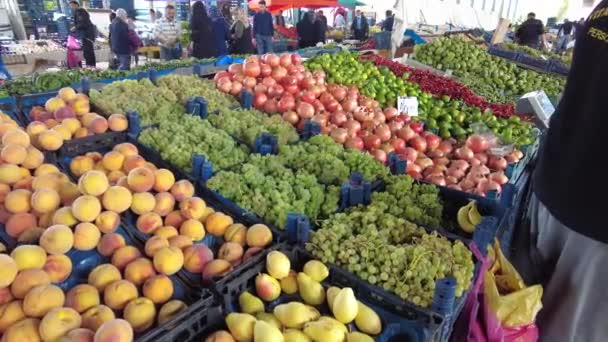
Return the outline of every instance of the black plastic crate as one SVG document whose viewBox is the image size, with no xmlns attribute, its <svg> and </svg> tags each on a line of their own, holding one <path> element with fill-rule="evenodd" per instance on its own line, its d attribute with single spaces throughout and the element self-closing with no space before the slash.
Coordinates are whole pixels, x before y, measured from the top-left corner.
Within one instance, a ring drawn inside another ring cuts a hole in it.
<svg viewBox="0 0 608 342">
<path fill-rule="evenodd" d="M 519 57 L 520 53 L 516 51 L 513 51 L 505 49 L 499 46 L 493 45 L 488 49 L 488 53 L 495 56 L 511 60 L 513 61 L 517 61 Z"/>
</svg>

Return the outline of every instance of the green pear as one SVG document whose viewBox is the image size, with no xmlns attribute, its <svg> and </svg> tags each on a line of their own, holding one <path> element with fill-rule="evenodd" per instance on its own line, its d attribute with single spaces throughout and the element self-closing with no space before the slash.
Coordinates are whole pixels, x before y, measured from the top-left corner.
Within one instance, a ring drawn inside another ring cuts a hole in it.
<svg viewBox="0 0 608 342">
<path fill-rule="evenodd" d="M 280 321 L 271 313 L 261 312 L 259 312 L 255 314 L 256 319 L 264 321 L 274 326 L 278 329 L 282 329 L 282 325 Z"/>
<path fill-rule="evenodd" d="M 343 330 L 337 327 L 331 322 L 325 320 L 321 321 L 317 321 L 306 323 L 303 330 L 306 335 L 316 342 L 343 342 L 345 338 L 345 334 Z"/>
<path fill-rule="evenodd" d="M 357 315 L 358 311 L 358 303 L 353 291 L 352 288 L 345 287 L 341 289 L 333 300 L 332 309 L 335 318 L 342 323 L 346 324 L 354 320 Z"/>
<path fill-rule="evenodd" d="M 310 260 L 305 264 L 303 268 L 303 272 L 307 274 L 309 277 L 318 282 L 321 282 L 327 278 L 329 274 L 329 271 L 326 265 L 321 262 L 317 260 Z"/>
<path fill-rule="evenodd" d="M 263 312 L 265 310 L 263 301 L 259 298 L 251 294 L 251 293 L 247 291 L 242 293 L 239 297 L 239 304 L 242 312 L 249 314 L 254 314 L 258 312 Z"/>
<path fill-rule="evenodd" d="M 358 302 L 358 310 L 357 315 L 355 318 L 355 324 L 358 330 L 367 334 L 374 335 L 378 335 L 382 330 L 382 324 L 380 318 L 376 312 L 372 309 L 359 301 Z"/>
<path fill-rule="evenodd" d="M 319 318 L 320 314 L 317 309 L 299 302 L 291 302 L 289 303 L 277 305 L 272 312 L 282 325 L 288 328 L 301 328 L 303 324 Z"/>
<path fill-rule="evenodd" d="M 271 324 L 260 320 L 255 322 L 254 329 L 254 341 L 273 342 L 284 342 L 284 338 L 280 330 Z"/>
<path fill-rule="evenodd" d="M 300 272 L 297 277 L 299 293 L 302 298 L 304 302 L 310 305 L 321 305 L 325 300 L 325 292 L 321 284 L 311 279 L 309 276 L 302 272 Z"/>
<path fill-rule="evenodd" d="M 291 267 L 289 258 L 286 255 L 279 251 L 272 251 L 267 255 L 266 260 L 266 269 L 270 275 L 276 279 L 281 279 L 286 277 L 289 275 L 290 267 Z"/>
<path fill-rule="evenodd" d="M 231 334 L 237 341 L 242 342 L 248 342 L 253 341 L 254 332 L 254 328 L 256 321 L 255 317 L 249 314 L 237 313 L 229 313 L 225 319 L 226 324 Z"/>
<path fill-rule="evenodd" d="M 283 334 L 284 338 L 284 342 L 312 342 L 312 340 L 305 334 L 301 331 L 296 329 L 287 329 Z"/>
<path fill-rule="evenodd" d="M 333 286 L 332 286 L 328 288 L 327 291 L 326 295 L 329 308 L 332 309 L 334 300 L 336 296 L 340 291 L 340 288 Z"/>
<path fill-rule="evenodd" d="M 374 342 L 374 339 L 368 335 L 365 334 L 360 332 L 352 332 L 347 335 L 346 340 L 348 342 Z"/>
</svg>

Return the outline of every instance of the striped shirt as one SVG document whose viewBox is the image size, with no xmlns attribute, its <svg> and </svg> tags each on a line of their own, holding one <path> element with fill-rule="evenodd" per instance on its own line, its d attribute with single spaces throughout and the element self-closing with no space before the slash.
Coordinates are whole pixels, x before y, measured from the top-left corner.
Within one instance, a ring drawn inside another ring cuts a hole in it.
<svg viewBox="0 0 608 342">
<path fill-rule="evenodd" d="M 179 22 L 175 20 L 169 21 L 164 17 L 157 20 L 153 32 L 156 39 L 160 40 L 159 45 L 166 47 L 173 48 L 177 42 L 179 42 L 182 33 L 181 27 Z M 164 42 L 174 41 L 176 43 L 169 45 Z"/>
</svg>

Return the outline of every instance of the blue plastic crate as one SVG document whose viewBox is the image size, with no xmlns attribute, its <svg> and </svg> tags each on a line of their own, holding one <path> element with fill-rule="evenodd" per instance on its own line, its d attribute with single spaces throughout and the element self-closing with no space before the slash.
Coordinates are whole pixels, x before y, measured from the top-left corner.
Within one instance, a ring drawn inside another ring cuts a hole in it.
<svg viewBox="0 0 608 342">
<path fill-rule="evenodd" d="M 333 265 L 328 265 L 330 273 L 328 278 L 322 282 L 324 287 L 335 286 L 352 288 L 358 300 L 370 307 L 378 314 L 382 321 L 383 331 L 374 339 L 378 341 L 427 341 L 436 340 L 444 323 L 443 317 L 427 309 L 415 308 L 400 304 L 387 297 L 385 292 L 363 281 L 357 277 Z M 255 295 L 255 279 L 258 274 L 265 272 L 265 256 L 271 251 L 264 251 L 264 258 L 257 263 L 230 274 L 216 282 L 216 292 L 220 294 L 223 300 L 226 313 L 239 311 L 238 298 L 241 293 L 248 291 Z M 282 244 L 278 249 L 290 258 L 292 270 L 301 271 L 305 263 L 314 258 L 301 248 Z M 283 294 L 277 299 L 269 303 L 265 303 L 266 311 L 270 312 L 276 305 L 296 300 L 301 300 L 297 294 L 291 295 Z M 332 314 L 326 304 L 315 307 L 323 314 Z M 356 330 L 354 323 L 347 324 L 351 330 Z"/>
<path fill-rule="evenodd" d="M 493 45 L 488 49 L 488 53 L 495 56 L 507 59 L 514 61 L 517 61 L 519 57 L 519 52 L 517 51 L 513 51 L 505 49 L 499 46 Z"/>
<path fill-rule="evenodd" d="M 26 123 L 22 122 L 22 118 L 18 110 L 17 103 L 15 97 L 11 96 L 10 97 L 0 98 L 0 111 L 10 116 L 13 120 L 17 121 L 20 125 L 24 125 Z"/>
<path fill-rule="evenodd" d="M 374 40 L 375 45 L 375 49 L 390 49 L 391 43 L 391 33 L 393 32 L 387 31 L 382 31 L 384 32 L 375 33 L 373 38 Z"/>
<path fill-rule="evenodd" d="M 29 124 L 32 120 L 30 116 L 30 113 L 33 107 L 38 106 L 44 107 L 46 101 L 58 95 L 58 90 L 53 90 L 55 91 L 50 91 L 32 94 L 24 95 L 17 99 L 17 105 L 20 109 L 22 113 L 23 117 L 26 121 L 25 124 Z"/>
</svg>

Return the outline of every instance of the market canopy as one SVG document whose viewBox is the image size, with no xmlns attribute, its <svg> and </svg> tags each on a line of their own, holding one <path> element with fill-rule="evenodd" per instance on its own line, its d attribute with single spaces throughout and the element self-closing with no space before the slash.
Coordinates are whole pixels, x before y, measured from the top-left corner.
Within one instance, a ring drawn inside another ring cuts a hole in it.
<svg viewBox="0 0 608 342">
<path fill-rule="evenodd" d="M 365 4 L 360 1 L 354 0 L 266 0 L 266 4 L 269 11 L 274 14 L 278 14 L 282 11 L 294 8 L 310 8 L 333 7 L 341 6 L 348 7 L 352 7 Z M 249 8 L 254 11 L 259 11 L 259 0 L 254 0 L 249 2 Z"/>
</svg>

